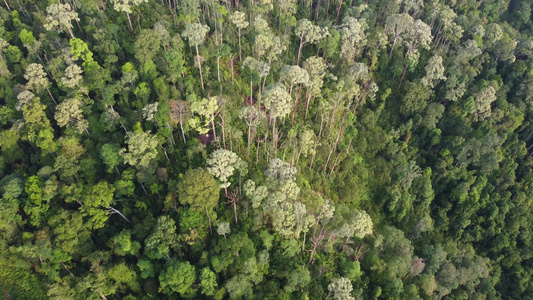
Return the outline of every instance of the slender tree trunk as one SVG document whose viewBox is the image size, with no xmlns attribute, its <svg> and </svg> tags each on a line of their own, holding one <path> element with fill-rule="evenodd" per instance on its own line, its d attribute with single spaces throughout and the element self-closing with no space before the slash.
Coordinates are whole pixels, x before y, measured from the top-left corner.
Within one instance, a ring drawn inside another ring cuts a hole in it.
<svg viewBox="0 0 533 300">
<path fill-rule="evenodd" d="M 242 29 L 238 28 L 238 33 L 239 49 L 239 61 L 242 61 L 241 46 L 241 30 Z"/>
<path fill-rule="evenodd" d="M 301 41 L 298 52 L 297 65 L 299 65 L 299 63 L 301 55 L 302 50 L 305 43 L 303 38 L 302 36 Z"/>
<path fill-rule="evenodd" d="M 258 163 L 259 157 L 259 152 L 260 142 L 258 139 L 257 143 L 256 154 L 256 164 Z"/>
<path fill-rule="evenodd" d="M 71 38 L 75 38 L 75 36 L 74 35 L 71 27 L 67 27 L 68 30 L 71 37 Z"/>
<path fill-rule="evenodd" d="M 251 126 L 249 123 L 248 126 L 249 124 L 248 129 L 248 137 L 247 142 L 248 140 L 247 147 L 247 154 L 248 156 L 250 155 L 250 151 L 251 135 Z"/>
<path fill-rule="evenodd" d="M 168 162 L 170 163 L 171 162 L 169 158 L 165 148 L 164 149 L 163 145 L 161 145 L 159 146 L 163 149 L 165 156 L 166 157 Z"/>
<path fill-rule="evenodd" d="M 46 89 L 47 91 L 55 105 L 57 105 L 57 103 L 54 98 L 49 89 L 47 87 Z"/>
<path fill-rule="evenodd" d="M 339 23 L 338 22 L 339 17 L 340 15 L 340 11 L 342 7 L 343 1 L 344 0 L 341 0 L 337 8 L 337 15 L 335 20 L 335 24 Z"/>
<path fill-rule="evenodd" d="M 129 223 L 131 222 L 118 210 L 110 206 L 109 205 L 109 209 L 110 209 L 112 213 L 117 213 Z"/>
<path fill-rule="evenodd" d="M 250 75 L 250 102 L 252 105 L 253 97 L 253 77 L 252 70 L 250 70 L 251 74 Z"/>
<path fill-rule="evenodd" d="M 231 69 L 232 85 L 232 89 L 234 85 L 234 70 L 233 55 L 230 60 Z"/>
<path fill-rule="evenodd" d="M 340 139 L 341 133 L 343 128 L 343 124 L 346 119 L 346 118 L 348 115 L 349 110 L 346 110 L 346 111 L 340 124 L 339 123 L 339 128 L 337 134 L 337 136 L 335 142 L 330 150 L 328 157 L 323 169 L 324 173 L 326 171 L 327 167 L 328 164 L 332 154 L 335 150 L 336 149 Z"/>
<path fill-rule="evenodd" d="M 320 8 L 320 4 L 321 0 L 318 0 L 316 10 L 315 8 L 316 12 L 316 15 L 315 22 L 318 22 L 319 12 Z"/>
<path fill-rule="evenodd" d="M 232 202 L 234 210 L 234 215 L 236 224 L 238 224 L 237 209 L 236 207 L 237 201 L 233 200 Z"/>
<path fill-rule="evenodd" d="M 222 132 L 223 145 L 224 149 L 226 149 L 225 134 L 225 117 L 223 113 L 220 117 L 221 118 L 221 122 L 218 124 L 221 126 Z"/>
<path fill-rule="evenodd" d="M 336 112 L 338 106 L 338 102 L 335 102 L 335 104 L 332 113 L 332 117 L 331 115 L 329 130 L 328 135 L 327 137 L 329 138 L 333 130 L 334 120 Z"/>
<path fill-rule="evenodd" d="M 211 122 L 212 126 L 212 128 L 215 142 L 216 141 L 217 141 L 216 129 L 214 121 L 215 117 L 214 116 Z"/>
<path fill-rule="evenodd" d="M 396 35 L 393 41 L 393 45 L 392 43 L 391 49 L 389 54 L 389 58 L 391 58 L 393 51 L 395 47 L 395 45 L 397 41 L 397 38 Z"/>
<path fill-rule="evenodd" d="M 180 128 L 182 133 L 182 137 L 185 144 L 187 144 L 184 131 L 183 126 L 183 121 L 181 117 L 180 118 Z"/>
<path fill-rule="evenodd" d="M 130 30 L 131 31 L 133 31 L 133 28 L 130 16 L 128 12 L 126 12 L 127 17 L 128 19 Z"/>
<path fill-rule="evenodd" d="M 203 78 L 201 65 L 199 53 L 198 46 L 196 43 L 195 46 L 197 56 L 196 56 L 198 64 L 199 71 L 201 79 L 201 85 L 203 91 L 204 89 L 204 87 Z"/>
<path fill-rule="evenodd" d="M 272 134 L 273 132 L 273 137 L 274 153 L 274 157 L 277 158 L 277 139 L 276 122 L 276 118 L 274 118 L 273 125 Z"/>
<path fill-rule="evenodd" d="M 7 0 L 4 0 L 4 2 L 6 6 L 9 11 L 10 13 L 11 11 L 11 10 L 7 2 Z"/>
<path fill-rule="evenodd" d="M 310 105 L 311 93 L 309 93 L 306 101 L 306 108 L 305 119 L 303 120 L 306 120 L 308 116 L 309 106 Z"/>
<path fill-rule="evenodd" d="M 217 57 L 217 75 L 219 86 L 220 92 L 222 92 L 222 88 L 220 76 L 220 57 Z"/>
<path fill-rule="evenodd" d="M 401 77 L 400 80 L 398 87 L 399 90 L 401 86 L 405 75 L 407 70 L 407 64 L 405 64 L 403 72 Z"/>
</svg>

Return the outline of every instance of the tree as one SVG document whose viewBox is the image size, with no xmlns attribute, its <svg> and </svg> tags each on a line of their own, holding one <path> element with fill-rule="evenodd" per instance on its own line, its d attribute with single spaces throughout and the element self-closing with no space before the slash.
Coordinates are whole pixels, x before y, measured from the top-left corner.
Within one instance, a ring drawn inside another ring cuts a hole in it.
<svg viewBox="0 0 533 300">
<path fill-rule="evenodd" d="M 159 50 L 161 46 L 161 39 L 160 35 L 153 30 L 149 29 L 143 29 L 137 37 L 134 44 L 135 52 L 135 57 L 140 61 L 142 65 L 152 60 Z"/>
<path fill-rule="evenodd" d="M 118 170 L 117 166 L 122 162 L 122 158 L 119 153 L 120 151 L 120 146 L 116 144 L 109 143 L 105 143 L 101 148 L 100 151 L 100 155 L 104 163 L 107 167 L 106 171 L 108 172 L 106 173 L 112 173 L 116 169 L 118 174 Z"/>
<path fill-rule="evenodd" d="M 387 17 L 385 25 L 385 32 L 392 36 L 392 41 L 393 41 L 389 55 L 390 58 L 394 49 L 398 41 L 402 41 L 401 36 L 406 32 L 411 29 L 411 27 L 414 21 L 410 15 L 404 13 L 402 14 L 393 14 Z"/>
<path fill-rule="evenodd" d="M 331 294 L 333 294 L 333 299 L 340 300 L 353 300 L 355 299 L 351 294 L 353 287 L 350 280 L 344 277 L 340 277 L 340 278 L 333 279 L 332 281 L 328 286 L 328 292 L 329 290 L 328 299 Z"/>
<path fill-rule="evenodd" d="M 246 106 L 240 109 L 239 114 L 240 118 L 244 119 L 248 126 L 247 147 L 247 155 L 250 156 L 250 148 L 252 132 L 252 128 L 256 129 L 259 124 L 266 118 L 264 112 L 258 109 L 254 106 Z"/>
<path fill-rule="evenodd" d="M 338 230 L 337 236 L 341 237 L 345 237 L 347 240 L 351 237 L 355 237 L 361 239 L 368 235 L 371 235 L 373 232 L 373 225 L 371 217 L 363 210 L 352 210 L 346 218 L 346 223 L 341 226 Z"/>
<path fill-rule="evenodd" d="M 242 63 L 243 67 L 245 67 L 249 69 L 250 75 L 250 99 L 254 98 L 253 97 L 253 75 L 254 71 L 258 69 L 259 62 L 254 58 L 249 56 L 247 57 L 246 57 Z"/>
<path fill-rule="evenodd" d="M 230 224 L 227 222 L 222 222 L 217 225 L 217 232 L 219 235 L 223 235 L 226 240 L 226 234 L 230 234 L 231 233 Z"/>
<path fill-rule="evenodd" d="M 438 81 L 442 80 L 446 80 L 446 76 L 444 74 L 445 69 L 442 63 L 442 57 L 437 55 L 430 57 L 425 68 L 426 74 L 421 80 L 421 82 L 424 86 L 428 86 L 432 89 Z"/>
<path fill-rule="evenodd" d="M 214 123 L 215 118 L 215 114 L 218 109 L 218 97 L 210 97 L 209 99 L 205 98 L 198 100 L 194 99 L 190 105 L 190 111 L 194 116 L 188 120 L 189 127 L 190 126 L 201 134 L 205 134 L 209 132 L 210 126 L 213 131 L 213 134 L 216 141 L 216 133 Z"/>
<path fill-rule="evenodd" d="M 219 195 L 219 187 L 214 178 L 209 172 L 201 168 L 188 170 L 183 177 L 178 183 L 177 189 L 179 200 L 182 205 L 189 205 L 193 210 L 200 211 L 205 211 L 209 219 L 210 225 L 211 227 L 211 218 L 210 216 L 212 211 L 218 203 Z"/>
<path fill-rule="evenodd" d="M 75 38 L 72 29 L 72 20 L 79 22 L 80 20 L 77 13 L 71 10 L 71 5 L 67 3 L 65 4 L 52 4 L 46 8 L 47 14 L 46 18 L 46 22 L 44 26 L 46 30 L 54 30 L 57 28 L 65 27 L 69 31 L 71 38 Z"/>
<path fill-rule="evenodd" d="M 121 12 L 125 12 L 127 16 L 129 24 L 130 30 L 133 31 L 133 28 L 130 16 L 130 13 L 132 13 L 132 6 L 138 6 L 143 3 L 147 3 L 149 1 L 147 0 L 110 0 L 112 1 L 114 10 Z"/>
<path fill-rule="evenodd" d="M 132 240 L 131 231 L 129 230 L 123 230 L 112 238 L 110 241 L 110 243 L 115 253 L 122 256 L 128 255 L 132 255 L 136 256 L 142 245 L 137 241 Z"/>
<path fill-rule="evenodd" d="M 227 194 L 227 189 L 230 185 L 228 178 L 232 176 L 235 170 L 240 170 L 240 172 L 246 171 L 247 165 L 238 155 L 231 151 L 223 149 L 219 149 L 211 153 L 206 161 L 207 165 L 206 167 L 208 172 L 223 183 L 219 187 L 225 189 Z"/>
<path fill-rule="evenodd" d="M 90 186 L 85 188 L 83 196 L 81 199 L 81 205 L 80 210 L 84 216 L 88 216 L 89 218 L 88 223 L 91 228 L 95 229 L 102 228 L 110 215 L 108 209 L 110 208 L 113 201 L 113 194 L 116 188 L 104 181 L 102 181 L 92 187 Z"/>
<path fill-rule="evenodd" d="M 340 26 L 339 32 L 341 36 L 341 55 L 345 61 L 349 62 L 353 61 L 356 55 L 358 49 L 362 49 L 366 45 L 366 41 L 365 30 L 368 29 L 368 26 L 364 20 L 359 20 L 355 18 L 351 17 L 345 17 L 342 24 Z"/>
<path fill-rule="evenodd" d="M 152 259 L 170 258 L 170 249 L 177 247 L 178 237 L 176 233 L 176 226 L 174 220 L 167 216 L 160 216 L 157 221 L 152 233 L 145 240 L 145 248 L 144 246 L 145 255 Z"/>
<path fill-rule="evenodd" d="M 181 262 L 174 259 L 167 261 L 166 266 L 159 276 L 159 280 L 160 284 L 159 291 L 168 295 L 171 295 L 175 292 L 179 293 L 181 297 L 194 294 L 195 290 L 193 289 L 193 285 L 196 280 L 196 272 L 195 267 L 188 262 Z"/>
<path fill-rule="evenodd" d="M 203 296 L 204 295 L 209 296 L 213 296 L 218 285 L 216 279 L 216 274 L 208 267 L 204 267 L 201 272 L 200 275 L 200 284 Z M 229 223 L 225 223 L 228 224 L 229 226 Z"/>
<path fill-rule="evenodd" d="M 308 95 L 306 101 L 306 111 L 305 118 L 307 119 L 309 109 L 309 105 L 312 97 L 315 97 L 321 93 L 324 82 L 324 77 L 326 76 L 327 66 L 325 60 L 321 57 L 315 56 L 311 56 L 305 61 L 304 65 L 304 69 L 308 72 L 309 76 L 308 89 Z"/>
<path fill-rule="evenodd" d="M 296 65 L 294 66 L 285 65 L 280 72 L 280 82 L 284 82 L 289 84 L 289 95 L 292 97 L 293 86 L 298 84 L 307 85 L 309 82 L 309 76 L 308 72 L 304 69 Z"/>
<path fill-rule="evenodd" d="M 297 65 L 299 65 L 302 50 L 304 45 L 308 43 L 312 44 L 316 44 L 321 40 L 329 35 L 328 28 L 326 27 L 322 28 L 319 26 L 315 25 L 307 19 L 300 19 L 297 26 L 295 30 L 295 34 L 300 38 L 300 44 L 298 52 Z"/>
<path fill-rule="evenodd" d="M 60 103 L 56 108 L 55 117 L 57 124 L 61 127 L 66 127 L 70 125 L 74 125 L 77 133 L 81 133 L 84 131 L 89 135 L 90 135 L 87 129 L 88 123 L 84 118 L 82 112 L 82 103 L 79 99 L 75 98 L 69 98 Z"/>
<path fill-rule="evenodd" d="M 65 74 L 66 75 L 61 78 L 61 84 L 70 89 L 74 90 L 78 90 L 84 94 L 88 93 L 87 92 L 86 88 L 83 87 L 83 78 L 82 73 L 83 73 L 82 69 L 78 65 L 74 64 L 68 66 L 65 70 Z"/>
<path fill-rule="evenodd" d="M 268 109 L 270 113 L 270 116 L 273 120 L 273 125 L 272 129 L 273 137 L 273 143 L 275 152 L 274 156 L 277 157 L 277 150 L 278 134 L 276 128 L 276 122 L 277 118 L 282 117 L 286 117 L 290 113 L 291 109 L 291 96 L 287 93 L 286 88 L 283 84 L 279 83 L 275 83 L 275 84 L 268 86 L 265 90 L 262 96 L 262 101 L 266 109 Z"/>
<path fill-rule="evenodd" d="M 31 91 L 38 93 L 45 89 L 46 89 L 52 100 L 57 105 L 54 98 L 48 89 L 50 85 L 50 81 L 49 81 L 45 72 L 42 65 L 34 63 L 32 63 L 27 66 L 24 77 L 27 81 L 26 88 Z"/>
<path fill-rule="evenodd" d="M 127 141 L 126 139 L 127 148 L 123 148 L 119 151 L 119 155 L 123 158 L 125 163 L 129 164 L 138 168 L 148 168 L 154 161 L 158 153 L 158 148 L 160 144 L 160 140 L 155 136 L 143 131 L 140 129 L 126 133 Z"/>
<path fill-rule="evenodd" d="M 231 22 L 236 26 L 238 30 L 239 48 L 239 61 L 242 61 L 241 46 L 241 29 L 245 29 L 249 24 L 250 23 L 246 21 L 245 17 L 246 17 L 245 13 L 239 11 L 235 11 L 230 17 Z"/>
<path fill-rule="evenodd" d="M 202 90 L 204 90 L 202 71 L 199 52 L 198 45 L 203 43 L 206 35 L 209 31 L 209 27 L 207 25 L 203 25 L 199 23 L 192 23 L 194 24 L 189 24 L 183 32 L 182 36 L 189 39 L 189 43 L 195 46 L 196 52 L 196 59 L 198 66 L 200 75 Z"/>
<path fill-rule="evenodd" d="M 473 121 L 482 121 L 491 115 L 491 103 L 496 100 L 496 90 L 491 86 L 487 86 L 476 93 L 474 98 L 475 102 L 475 111 L 473 117 Z"/>
</svg>

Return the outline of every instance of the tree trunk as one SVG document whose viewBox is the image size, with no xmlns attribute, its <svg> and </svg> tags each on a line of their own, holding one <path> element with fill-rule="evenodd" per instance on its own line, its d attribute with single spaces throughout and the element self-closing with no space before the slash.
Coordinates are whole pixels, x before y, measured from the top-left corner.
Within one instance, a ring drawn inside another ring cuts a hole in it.
<svg viewBox="0 0 533 300">
<path fill-rule="evenodd" d="M 199 53 L 198 46 L 196 43 L 195 45 L 197 56 L 196 55 L 199 71 L 201 79 L 201 85 L 203 91 L 204 89 L 204 87 L 203 78 L 201 65 Z"/>
<path fill-rule="evenodd" d="M 252 105 L 253 101 L 252 103 L 253 99 L 253 83 L 252 70 L 250 70 L 251 74 L 250 75 L 250 102 Z"/>
<path fill-rule="evenodd" d="M 276 123 L 276 118 L 274 118 L 273 125 L 273 130 L 272 128 L 273 136 L 274 153 L 274 157 L 277 158 L 277 140 Z"/>
<path fill-rule="evenodd" d="M 220 92 L 222 92 L 222 88 L 220 76 L 220 57 L 217 57 L 217 75 L 219 86 Z"/>
<path fill-rule="evenodd" d="M 233 55 L 230 60 L 231 69 L 232 85 L 232 89 L 234 85 L 234 70 Z"/>
<path fill-rule="evenodd" d="M 7 0 L 4 0 L 4 2 L 6 6 L 9 11 L 10 13 L 11 11 L 11 10 L 7 2 Z"/>
<path fill-rule="evenodd" d="M 133 28 L 130 16 L 128 12 L 126 12 L 127 17 L 128 19 L 130 30 L 131 31 L 133 31 Z"/>
<path fill-rule="evenodd" d="M 225 118 L 223 113 L 220 117 L 221 118 L 221 122 L 218 124 L 221 126 L 222 132 L 223 145 L 224 149 L 226 149 L 225 134 Z"/>
<path fill-rule="evenodd" d="M 303 120 L 307 120 L 309 108 L 311 96 L 311 93 L 309 93 L 306 103 L 306 108 L 305 119 Z"/>
<path fill-rule="evenodd" d="M 327 167 L 328 164 L 332 154 L 335 150 L 339 142 L 340 136 L 343 128 L 343 124 L 346 119 L 346 118 L 348 115 L 349 110 L 346 110 L 346 111 L 340 124 L 339 123 L 339 128 L 337 134 L 337 136 L 335 142 L 330 150 L 328 157 L 323 169 L 324 173 L 326 171 Z"/>
<path fill-rule="evenodd" d="M 71 27 L 67 27 L 68 30 L 70 34 L 71 38 L 75 38 L 75 36 L 74 35 Z"/>
<path fill-rule="evenodd" d="M 241 30 L 242 29 L 238 28 L 238 32 L 239 48 L 239 61 L 242 61 L 241 46 Z"/>
<path fill-rule="evenodd" d="M 400 80 L 398 87 L 399 90 L 401 86 L 405 75 L 407 70 L 407 63 L 404 67 L 404 69 L 401 77 Z"/>
<path fill-rule="evenodd" d="M 233 200 L 232 202 L 233 204 L 234 211 L 235 221 L 237 225 L 238 223 L 237 211 L 236 207 L 237 201 Z"/>
<path fill-rule="evenodd" d="M 301 55 L 302 50 L 305 43 L 303 37 L 301 37 L 301 42 L 299 48 L 297 61 L 297 65 L 299 65 L 299 63 Z"/>
<path fill-rule="evenodd" d="M 248 130 L 248 140 L 247 138 L 248 143 L 247 148 L 247 154 L 248 156 L 250 155 L 250 151 L 251 135 L 251 126 L 249 123 Z"/>
<path fill-rule="evenodd" d="M 216 129 L 214 121 L 215 117 L 213 117 L 212 121 L 211 121 L 214 138 L 214 141 L 217 141 Z"/>
<path fill-rule="evenodd" d="M 185 144 L 187 144 L 185 136 L 183 127 L 183 123 L 181 119 L 180 121 L 180 128 L 182 133 L 182 137 Z"/>
<path fill-rule="evenodd" d="M 395 47 L 395 45 L 397 41 L 397 38 L 396 35 L 393 41 L 393 45 L 392 43 L 390 54 L 389 52 L 389 58 L 391 58 L 393 51 Z"/>
<path fill-rule="evenodd" d="M 320 4 L 321 0 L 318 0 L 316 10 L 316 15 L 315 22 L 318 22 L 319 12 L 320 8 Z"/>
<path fill-rule="evenodd" d="M 48 88 L 46 88 L 46 89 L 50 96 L 52 100 L 55 104 L 56 106 L 57 104 L 57 102 L 55 100 L 53 96 Z"/>
<path fill-rule="evenodd" d="M 341 0 L 337 8 L 337 15 L 335 20 L 335 24 L 339 23 L 338 22 L 339 17 L 340 15 L 340 11 L 342 7 L 343 1 L 344 0 Z"/>
</svg>

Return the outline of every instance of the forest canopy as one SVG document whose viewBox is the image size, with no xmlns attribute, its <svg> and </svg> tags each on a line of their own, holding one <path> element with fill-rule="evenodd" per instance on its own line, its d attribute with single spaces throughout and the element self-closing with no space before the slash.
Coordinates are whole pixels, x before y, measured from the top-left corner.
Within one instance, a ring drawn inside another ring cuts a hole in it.
<svg viewBox="0 0 533 300">
<path fill-rule="evenodd" d="M 532 299 L 533 292 L 533 117 L 533 25 L 529 0 L 334 0 L 220 0 L 1 0 L 0 9 L 0 293 L 7 299 Z"/>
</svg>

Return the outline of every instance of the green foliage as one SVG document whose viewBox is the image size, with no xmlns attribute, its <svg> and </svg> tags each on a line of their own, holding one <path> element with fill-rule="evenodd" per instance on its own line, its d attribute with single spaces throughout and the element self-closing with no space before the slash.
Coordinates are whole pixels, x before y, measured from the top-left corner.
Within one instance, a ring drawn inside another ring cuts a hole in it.
<svg viewBox="0 0 533 300">
<path fill-rule="evenodd" d="M 177 191 L 179 196 L 179 200 L 182 205 L 190 205 L 191 208 L 200 211 L 210 211 L 217 205 L 219 197 L 219 189 L 218 185 L 211 174 L 205 170 L 200 168 L 188 170 L 184 175 L 182 180 L 180 180 L 177 187 Z"/>
<path fill-rule="evenodd" d="M 527 299 L 533 294 L 532 229 L 533 67 L 531 1 L 254 1 L 207 1 L 87 0 L 65 1 L 6 0 L 0 9 L 0 293 L 11 299 L 199 299 Z"/>
<path fill-rule="evenodd" d="M 174 293 L 178 293 L 183 296 L 186 296 L 194 294 L 194 290 L 191 288 L 196 280 L 196 272 L 195 267 L 188 262 L 181 262 L 174 259 L 170 260 L 166 263 L 166 267 L 159 276 L 160 286 L 159 291 L 166 294 L 171 295 Z"/>
</svg>

